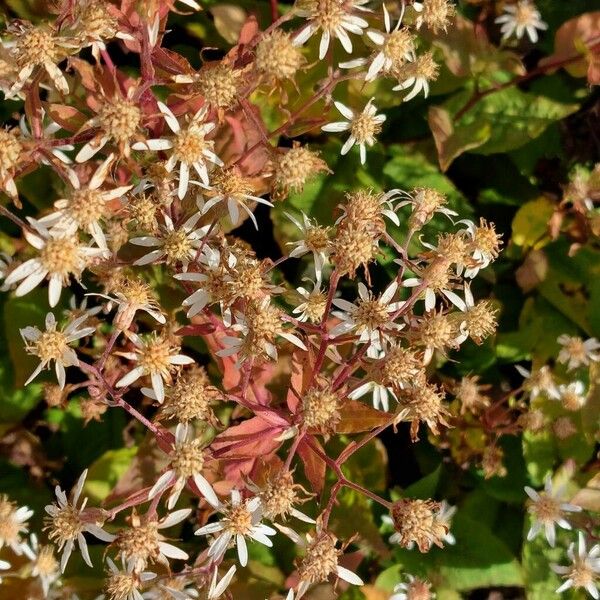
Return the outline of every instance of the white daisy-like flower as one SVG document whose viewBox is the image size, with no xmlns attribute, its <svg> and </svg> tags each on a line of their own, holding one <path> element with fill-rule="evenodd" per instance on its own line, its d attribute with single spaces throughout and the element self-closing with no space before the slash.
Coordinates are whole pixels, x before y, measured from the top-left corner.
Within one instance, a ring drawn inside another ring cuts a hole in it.
<svg viewBox="0 0 600 600">
<path fill-rule="evenodd" d="M 560 593 L 570 589 L 585 589 L 593 598 L 597 600 L 600 596 L 597 582 L 600 575 L 600 545 L 596 544 L 588 551 L 586 547 L 586 540 L 583 532 L 578 531 L 577 552 L 575 542 L 571 543 L 567 551 L 567 555 L 571 561 L 571 565 L 567 566 L 557 565 L 551 565 L 552 569 L 558 574 L 562 575 L 565 581 L 555 592 Z"/>
<path fill-rule="evenodd" d="M 278 310 L 270 304 L 270 297 L 266 296 L 256 308 L 252 315 L 235 312 L 235 322 L 231 328 L 234 332 L 239 332 L 242 337 L 224 336 L 222 340 L 225 348 L 216 353 L 221 357 L 240 354 L 239 365 L 247 355 L 258 355 L 263 354 L 276 361 L 278 355 L 276 343 L 277 337 L 281 337 L 303 350 L 307 351 L 307 347 L 299 337 L 285 329 Z"/>
<path fill-rule="evenodd" d="M 107 250 L 106 238 L 100 224 L 106 213 L 108 203 L 121 197 L 133 187 L 132 185 L 122 186 L 106 190 L 100 189 L 108 175 L 115 156 L 111 154 L 98 167 L 87 185 L 82 185 L 77 176 L 71 177 L 74 188 L 67 198 L 61 198 L 53 204 L 58 210 L 43 217 L 37 221 L 45 227 L 57 232 L 61 235 L 72 236 L 80 230 L 90 234 L 100 249 Z"/>
<path fill-rule="evenodd" d="M 578 410 L 586 404 L 587 400 L 585 386 L 582 381 L 577 380 L 566 384 L 562 384 L 558 386 L 558 393 L 560 397 L 560 400 L 567 409 L 573 411 Z"/>
<path fill-rule="evenodd" d="M 389 411 L 390 401 L 390 397 L 397 401 L 397 397 L 392 387 L 371 380 L 360 385 L 349 393 L 347 394 L 350 399 L 356 400 L 371 392 L 372 398 L 373 407 L 377 410 Z"/>
<path fill-rule="evenodd" d="M 174 507 L 183 489 L 189 480 L 192 479 L 197 488 L 212 506 L 217 506 L 219 502 L 218 498 L 211 485 L 201 473 L 204 467 L 205 457 L 203 449 L 205 443 L 202 438 L 195 438 L 193 430 L 188 423 L 179 423 L 176 428 L 175 441 L 173 445 L 171 462 L 168 469 L 163 473 L 149 492 L 148 498 L 152 499 L 172 486 L 167 505 L 170 510 Z"/>
<path fill-rule="evenodd" d="M 133 352 L 124 352 L 120 355 L 138 364 L 115 384 L 117 388 L 129 386 L 143 376 L 150 376 L 153 391 L 158 402 L 162 403 L 165 397 L 164 386 L 165 382 L 170 383 L 171 379 L 171 374 L 177 366 L 193 364 L 195 360 L 190 357 L 179 353 L 179 348 L 171 343 L 167 336 L 155 334 L 144 339 L 132 332 L 126 332 L 127 337 L 132 341 L 135 347 Z"/>
<path fill-rule="evenodd" d="M 175 226 L 172 220 L 167 214 L 163 214 L 165 224 L 160 226 L 159 236 L 144 236 L 132 238 L 130 242 L 136 245 L 158 249 L 152 250 L 135 261 L 134 265 L 145 265 L 156 262 L 164 258 L 167 264 L 171 266 L 178 264 L 182 265 L 183 270 L 187 270 L 190 261 L 194 260 L 206 234 L 210 226 L 195 228 L 197 223 L 202 216 L 201 212 L 196 212 L 181 225 Z"/>
<path fill-rule="evenodd" d="M 175 600 L 194 600 L 199 598 L 199 592 L 196 588 L 194 583 L 190 583 L 181 573 L 175 574 L 169 579 L 167 579 L 164 583 L 160 582 L 154 585 L 146 591 L 142 593 L 143 600 L 165 600 L 172 598 Z"/>
<path fill-rule="evenodd" d="M 379 297 L 375 297 L 361 281 L 358 285 L 358 298 L 355 304 L 343 299 L 334 299 L 333 304 L 342 311 L 333 311 L 333 315 L 341 320 L 339 324 L 333 327 L 330 332 L 331 336 L 336 337 L 355 331 L 358 336 L 358 343 L 371 343 L 381 345 L 382 339 L 386 338 L 388 334 L 399 331 L 405 325 L 393 323 L 390 317 L 395 312 L 404 304 L 400 301 L 393 302 L 392 300 L 398 288 L 398 283 L 394 280 Z"/>
<path fill-rule="evenodd" d="M 299 0 L 294 9 L 295 13 L 306 18 L 308 22 L 294 38 L 294 45 L 301 46 L 318 30 L 322 30 L 319 48 L 319 60 L 323 59 L 327 53 L 332 37 L 338 39 L 347 53 L 352 53 L 353 47 L 348 32 L 361 36 L 368 26 L 368 22 L 355 14 L 355 11 L 369 11 L 362 6 L 368 0 L 329 0 L 325 2 L 318 0 Z"/>
<path fill-rule="evenodd" d="M 422 277 L 414 277 L 408 278 L 402 281 L 403 287 L 412 288 L 417 287 L 425 283 L 427 284 L 424 290 L 425 311 L 429 312 L 435 309 L 437 298 L 436 294 L 440 293 L 456 307 L 463 311 L 467 310 L 466 302 L 457 294 L 448 287 L 439 287 L 438 282 L 432 281 L 427 281 L 424 272 Z M 465 287 L 465 296 L 468 290 Z"/>
<path fill-rule="evenodd" d="M 581 507 L 568 503 L 562 501 L 565 491 L 563 486 L 553 490 L 552 481 L 550 475 L 547 475 L 544 481 L 544 490 L 539 493 L 527 485 L 524 489 L 530 499 L 528 503 L 528 510 L 532 518 L 532 523 L 527 535 L 528 540 L 533 540 L 542 529 L 549 544 L 554 548 L 556 541 L 556 525 L 567 530 L 573 529 L 570 524 L 565 518 L 565 513 L 581 512 Z"/>
<path fill-rule="evenodd" d="M 25 383 L 26 386 L 44 369 L 48 368 L 51 362 L 55 362 L 55 372 L 60 388 L 64 388 L 66 380 L 65 367 L 80 365 L 74 349 L 69 346 L 73 342 L 91 334 L 95 331 L 95 327 L 81 327 L 88 318 L 87 313 L 68 323 L 63 329 L 57 329 L 57 323 L 53 313 L 47 313 L 45 321 L 45 332 L 34 326 L 29 326 L 20 330 L 21 336 L 26 345 L 26 351 L 40 359 L 40 363 L 33 372 Z"/>
<path fill-rule="evenodd" d="M 32 568 L 31 573 L 32 577 L 38 578 L 42 586 L 44 597 L 48 596 L 51 587 L 60 577 L 60 573 L 59 564 L 54 555 L 54 547 L 51 545 L 43 545 L 39 544 L 36 534 L 31 534 L 30 539 L 29 546 L 31 554 L 29 557 L 32 562 Z"/>
<path fill-rule="evenodd" d="M 322 319 L 326 306 L 327 300 L 327 296 L 322 290 L 320 280 L 317 278 L 316 282 L 312 282 L 313 286 L 311 292 L 303 286 L 296 288 L 296 290 L 303 300 L 297 306 L 292 309 L 292 313 L 298 315 L 298 321 L 305 322 L 320 323 Z"/>
<path fill-rule="evenodd" d="M 588 366 L 592 362 L 596 362 L 600 361 L 600 342 L 595 338 L 590 338 L 584 341 L 581 337 L 563 334 L 558 337 L 557 342 L 562 346 L 558 356 L 558 362 L 566 364 L 568 370 L 572 370 L 582 366 Z"/>
<path fill-rule="evenodd" d="M 106 561 L 108 566 L 105 591 L 110 599 L 117 600 L 145 600 L 140 590 L 146 583 L 156 578 L 156 574 L 148 571 L 138 572 L 135 569 L 135 561 L 126 562 L 122 560 L 122 569 L 118 568 L 111 558 L 107 557 Z"/>
<path fill-rule="evenodd" d="M 395 200 L 405 193 L 397 189 L 393 189 L 387 192 L 379 194 L 370 194 L 370 199 L 375 200 L 379 205 L 378 209 L 381 216 L 387 217 L 394 225 L 398 226 L 400 225 L 400 221 L 396 212 L 397 207 L 394 204 Z M 341 203 L 337 207 L 341 212 L 340 216 L 336 219 L 335 224 L 336 225 L 340 224 L 344 219 L 348 217 L 348 204 Z"/>
<path fill-rule="evenodd" d="M 187 192 L 190 176 L 190 169 L 194 168 L 204 185 L 209 185 L 208 168 L 207 161 L 222 167 L 224 163 L 213 151 L 214 142 L 206 139 L 207 135 L 215 129 L 216 124 L 204 121 L 208 110 L 204 106 L 182 127 L 170 109 L 162 102 L 157 103 L 168 126 L 175 135 L 170 138 L 151 139 L 146 141 L 133 144 L 132 149 L 137 150 L 150 150 L 155 151 L 172 149 L 172 153 L 166 164 L 166 169 L 170 172 L 179 164 L 179 176 L 178 195 L 181 200 Z"/>
<path fill-rule="evenodd" d="M 207 600 L 216 600 L 224 594 L 232 580 L 235 574 L 237 568 L 234 564 L 220 580 L 218 580 L 218 572 L 217 568 L 214 569 L 209 588 L 207 592 Z"/>
<path fill-rule="evenodd" d="M 28 532 L 28 521 L 35 512 L 27 506 L 19 507 L 5 495 L 0 495 L 0 551 L 5 546 L 11 549 L 15 554 L 20 555 L 27 552 L 28 548 L 27 544 L 21 536 Z"/>
<path fill-rule="evenodd" d="M 18 283 L 15 293 L 16 296 L 23 296 L 32 290 L 45 279 L 49 280 L 48 294 L 50 307 L 54 307 L 59 302 L 63 287 L 67 285 L 71 276 L 78 280 L 91 258 L 104 256 L 106 251 L 101 248 L 90 247 L 82 245 L 76 237 L 48 230 L 37 221 L 30 219 L 30 223 L 36 229 L 36 233 L 25 230 L 24 235 L 28 242 L 39 251 L 38 256 L 30 259 L 19 265 L 8 274 L 4 283 L 9 286 Z"/>
<path fill-rule="evenodd" d="M 96 525 L 85 513 L 87 498 L 84 498 L 79 507 L 77 507 L 87 474 L 87 468 L 80 477 L 72 493 L 72 499 L 69 503 L 66 493 L 57 485 L 55 489 L 56 502 L 45 507 L 47 515 L 46 520 L 49 539 L 57 545 L 58 551 L 62 553 L 60 564 L 61 571 L 63 573 L 74 548 L 78 546 L 84 560 L 89 567 L 93 566 L 90 558 L 86 540 L 83 534 L 88 532 L 102 541 L 110 542 L 115 538 Z"/>
<path fill-rule="evenodd" d="M 248 561 L 247 538 L 254 540 L 268 547 L 272 547 L 273 544 L 269 537 L 276 535 L 276 530 L 262 523 L 262 511 L 260 498 L 255 497 L 243 500 L 239 490 L 233 489 L 231 493 L 231 501 L 225 504 L 220 502 L 214 506 L 222 515 L 219 521 L 208 524 L 196 530 L 195 535 L 217 535 L 210 543 L 208 555 L 213 562 L 219 562 L 231 543 L 236 545 L 239 562 L 241 566 L 246 566 Z"/>
<path fill-rule="evenodd" d="M 215 194 L 205 202 L 198 200 L 198 206 L 202 215 L 206 214 L 209 210 L 220 203 L 222 203 L 226 206 L 232 225 L 236 227 L 241 221 L 240 208 L 249 216 L 258 231 L 258 224 L 252 210 L 248 206 L 248 202 L 254 202 L 268 206 L 273 207 L 271 202 L 258 196 L 251 194 L 252 188 L 248 182 L 248 179 L 239 174 L 236 169 L 227 169 L 220 172 L 213 178 L 212 185 L 208 186 L 202 185 L 200 186 Z"/>
<path fill-rule="evenodd" d="M 411 193 L 401 190 L 395 190 L 399 198 L 403 198 L 396 205 L 396 209 L 406 206 L 412 206 L 411 225 L 418 229 L 431 220 L 435 214 L 442 214 L 452 221 L 452 217 L 458 216 L 458 213 L 445 207 L 447 199 L 440 193 L 430 188 L 417 188 Z"/>
<path fill-rule="evenodd" d="M 392 28 L 391 18 L 384 3 L 382 7 L 383 9 L 385 32 L 373 30 L 368 30 L 366 34 L 369 38 L 379 49 L 372 59 L 365 77 L 365 81 L 374 81 L 381 72 L 386 73 L 407 61 L 411 61 L 415 59 L 414 36 L 406 29 L 401 29 L 401 25 L 404 14 L 405 5 L 403 2 L 401 14 L 394 28 Z"/>
<path fill-rule="evenodd" d="M 382 124 L 386 120 L 386 116 L 382 114 L 377 115 L 377 109 L 373 103 L 373 99 L 370 99 L 361 113 L 356 113 L 348 107 L 340 102 L 336 101 L 333 103 L 346 120 L 335 122 L 322 126 L 322 130 L 328 132 L 340 132 L 349 131 L 350 135 L 341 148 L 341 155 L 346 155 L 355 144 L 359 147 L 361 164 L 365 164 L 367 146 L 372 147 L 376 142 L 376 136 L 381 130 Z"/>
<path fill-rule="evenodd" d="M 176 280 L 198 283 L 199 287 L 183 301 L 182 305 L 188 309 L 187 316 L 191 318 L 201 312 L 207 306 L 215 302 L 219 302 L 221 298 L 215 297 L 214 292 L 224 288 L 232 279 L 226 270 L 235 268 L 237 261 L 233 253 L 227 253 L 225 269 L 222 263 L 223 258 L 220 251 L 205 244 L 197 261 L 203 267 L 202 272 L 189 272 L 174 274 Z M 221 309 L 223 314 L 223 305 Z"/>
<path fill-rule="evenodd" d="M 333 249 L 330 237 L 330 229 L 319 225 L 316 220 L 310 218 L 303 212 L 301 213 L 302 221 L 299 220 L 289 213 L 285 212 L 286 217 L 299 229 L 302 235 L 300 240 L 292 242 L 287 242 L 287 245 L 293 247 L 288 256 L 297 258 L 306 254 L 312 251 L 315 269 L 315 274 L 318 281 L 322 280 L 322 276 L 323 268 L 327 263 L 329 255 Z"/>
<path fill-rule="evenodd" d="M 545 365 L 541 367 L 536 371 L 531 371 L 519 365 L 515 365 L 516 370 L 526 379 L 521 386 L 530 393 L 530 399 L 533 400 L 541 395 L 545 395 L 552 399 L 559 400 L 560 398 L 558 387 L 555 382 L 553 374 L 549 366 Z"/>
<path fill-rule="evenodd" d="M 541 14 L 533 2 L 526 0 L 519 0 L 514 4 L 510 4 L 505 6 L 503 14 L 495 19 L 496 24 L 501 24 L 501 31 L 503 39 L 507 39 L 513 36 L 520 40 L 526 33 L 532 43 L 536 43 L 539 38 L 538 30 L 542 31 L 547 30 L 548 26 L 541 18 Z"/>
</svg>

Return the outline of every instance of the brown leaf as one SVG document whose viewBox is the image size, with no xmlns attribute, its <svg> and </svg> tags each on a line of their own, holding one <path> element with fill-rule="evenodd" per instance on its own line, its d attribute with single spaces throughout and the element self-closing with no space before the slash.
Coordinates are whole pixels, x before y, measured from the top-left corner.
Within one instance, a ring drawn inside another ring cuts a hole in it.
<svg viewBox="0 0 600 600">
<path fill-rule="evenodd" d="M 235 44 L 246 21 L 247 15 L 245 10 L 239 6 L 232 4 L 218 4 L 209 8 L 209 12 L 214 16 L 214 24 L 217 31 L 229 44 Z"/>
<path fill-rule="evenodd" d="M 523 264 L 516 270 L 516 279 L 518 284 L 525 293 L 529 293 L 540 283 L 545 279 L 548 271 L 548 261 L 545 253 L 540 250 L 532 250 L 527 256 Z"/>
<path fill-rule="evenodd" d="M 310 483 L 312 489 L 315 493 L 320 494 L 324 488 L 326 469 L 326 464 L 316 452 L 309 446 L 307 442 L 303 440 L 298 446 L 298 454 L 302 460 L 302 465 L 305 474 Z M 318 441 L 312 436 L 308 436 L 311 440 L 311 442 L 325 454 Z"/>
<path fill-rule="evenodd" d="M 377 410 L 367 405 L 355 400 L 346 400 L 341 410 L 341 419 L 336 427 L 336 433 L 354 433 L 370 431 L 386 423 L 391 422 L 393 414 Z"/>
<path fill-rule="evenodd" d="M 544 67 L 567 60 L 574 56 L 581 55 L 581 59 L 568 64 L 563 67 L 574 77 L 588 77 L 590 84 L 600 83 L 600 47 L 598 47 L 598 35 L 600 31 L 600 11 L 595 11 L 582 14 L 565 22 L 556 32 L 555 36 L 554 53 L 550 56 L 541 60 L 539 66 Z M 592 43 L 596 46 L 595 50 L 591 49 Z"/>
<path fill-rule="evenodd" d="M 586 487 L 578 491 L 574 497 L 570 501 L 570 503 L 581 507 L 585 510 L 596 512 L 600 512 L 600 473 L 597 473 L 587 482 Z"/>
</svg>

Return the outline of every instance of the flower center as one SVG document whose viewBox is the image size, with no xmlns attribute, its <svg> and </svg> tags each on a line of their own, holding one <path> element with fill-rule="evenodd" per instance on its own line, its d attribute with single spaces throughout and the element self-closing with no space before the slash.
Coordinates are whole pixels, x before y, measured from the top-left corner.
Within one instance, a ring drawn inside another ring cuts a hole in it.
<svg viewBox="0 0 600 600">
<path fill-rule="evenodd" d="M 51 541 L 55 541 L 61 548 L 66 542 L 76 540 L 78 536 L 83 530 L 83 523 L 77 510 L 72 505 L 67 505 L 62 509 L 53 517 L 49 519 L 49 526 L 50 532 L 48 537 Z"/>
<path fill-rule="evenodd" d="M 53 547 L 48 545 L 40 547 L 35 563 L 35 568 L 39 576 L 45 577 L 49 577 L 57 573 L 59 565 L 56 559 L 55 559 Z"/>
<path fill-rule="evenodd" d="M 141 121 L 141 110 L 131 102 L 127 100 L 116 99 L 104 104 L 101 109 L 98 116 L 101 124 L 101 128 L 113 139 L 123 143 L 128 141 L 135 133 Z"/>
<path fill-rule="evenodd" d="M 359 144 L 370 142 L 376 134 L 377 135 L 381 130 L 381 123 L 377 121 L 373 115 L 363 112 L 354 117 L 351 122 L 351 134 Z"/>
<path fill-rule="evenodd" d="M 354 321 L 360 326 L 372 330 L 383 328 L 390 320 L 390 316 L 385 305 L 381 303 L 378 299 L 369 299 L 367 300 L 360 300 L 357 308 L 353 315 Z"/>
<path fill-rule="evenodd" d="M 167 264 L 173 264 L 184 261 L 190 257 L 189 256 L 193 249 L 192 243 L 189 239 L 185 230 L 179 229 L 167 233 L 164 239 L 163 248 L 167 257 Z"/>
<path fill-rule="evenodd" d="M 65 334 L 59 331 L 48 331 L 42 333 L 40 337 L 34 344 L 32 353 L 39 357 L 42 362 L 46 362 L 52 360 L 58 360 L 62 358 L 64 352 L 67 348 L 68 344 Z"/>
<path fill-rule="evenodd" d="M 134 559 L 136 562 L 136 567 L 142 569 L 151 561 L 155 560 L 160 553 L 159 541 L 158 524 L 155 520 L 142 525 L 139 524 L 139 517 L 135 517 L 135 521 L 132 527 L 122 530 L 117 537 L 116 543 L 123 558 L 127 561 Z"/>
<path fill-rule="evenodd" d="M 106 587 L 106 591 L 110 599 L 111 600 L 128 600 L 135 597 L 134 593 L 138 590 L 139 584 L 137 578 L 132 573 L 113 573 L 108 579 Z"/>
<path fill-rule="evenodd" d="M 105 211 L 105 202 L 100 191 L 88 189 L 81 189 L 74 192 L 68 206 L 68 211 L 74 220 L 82 227 L 88 227 L 99 220 L 103 215 Z"/>
<path fill-rule="evenodd" d="M 243 503 L 237 506 L 232 507 L 227 518 L 227 529 L 235 535 L 246 535 L 251 531 L 252 525 L 252 515 L 248 510 L 245 503 Z"/>
<path fill-rule="evenodd" d="M 168 374 L 171 368 L 170 358 L 173 348 L 167 339 L 163 337 L 156 337 L 148 342 L 143 348 L 139 350 L 140 354 L 139 363 L 145 369 L 147 373 L 155 373 Z"/>
<path fill-rule="evenodd" d="M 204 464 L 204 457 L 202 452 L 200 439 L 196 439 L 190 442 L 187 442 L 176 448 L 174 457 L 171 464 L 173 469 L 177 472 L 178 477 L 186 479 L 201 472 Z"/>
<path fill-rule="evenodd" d="M 331 426 L 339 417 L 340 398 L 329 389 L 321 389 L 315 388 L 307 392 L 303 398 L 303 409 L 302 414 L 304 423 L 307 428 L 323 430 Z"/>
<path fill-rule="evenodd" d="M 335 539 L 331 536 L 327 534 L 322 534 L 309 544 L 306 554 L 301 563 L 298 570 L 301 580 L 313 584 L 322 582 L 327 580 L 330 574 L 335 571 L 338 561 L 339 552 L 335 546 Z"/>
<path fill-rule="evenodd" d="M 50 31 L 42 28 L 30 27 L 18 36 L 15 47 L 16 60 L 20 67 L 42 64 L 49 61 L 53 62 L 57 62 L 58 58 L 58 48 L 54 37 Z"/>
<path fill-rule="evenodd" d="M 545 494 L 542 494 L 539 500 L 531 503 L 531 509 L 538 520 L 545 524 L 548 523 L 548 524 L 556 522 L 561 515 L 560 504 L 557 500 Z"/>
<path fill-rule="evenodd" d="M 66 279 L 71 273 L 78 273 L 81 269 L 81 264 L 80 247 L 76 238 L 49 238 L 44 247 L 40 252 L 40 260 L 45 269 L 52 274 L 57 274 Z"/>
<path fill-rule="evenodd" d="M 204 162 L 204 156 L 203 152 L 208 148 L 208 144 L 203 133 L 192 128 L 189 128 L 178 133 L 175 139 L 173 152 L 178 160 L 189 165 L 199 162 Z"/>
<path fill-rule="evenodd" d="M 392 67 L 396 67 L 404 63 L 414 50 L 414 36 L 405 28 L 390 32 L 387 36 L 382 49 L 385 56 L 392 63 Z"/>
<path fill-rule="evenodd" d="M 17 166 L 21 152 L 23 147 L 14 134 L 1 128 L 0 131 L 0 170 L 5 172 L 9 171 Z"/>
</svg>

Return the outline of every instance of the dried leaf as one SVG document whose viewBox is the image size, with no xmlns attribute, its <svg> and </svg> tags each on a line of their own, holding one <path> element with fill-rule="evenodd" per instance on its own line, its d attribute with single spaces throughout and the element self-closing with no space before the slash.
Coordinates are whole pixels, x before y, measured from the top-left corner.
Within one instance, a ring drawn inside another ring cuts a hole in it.
<svg viewBox="0 0 600 600">
<path fill-rule="evenodd" d="M 386 423 L 391 422 L 393 415 L 389 413 L 377 410 L 367 405 L 355 400 L 346 400 L 341 410 L 341 419 L 336 428 L 336 433 L 356 433 L 370 431 Z"/>
<path fill-rule="evenodd" d="M 239 37 L 247 17 L 246 11 L 238 5 L 228 4 L 219 4 L 209 8 L 209 12 L 213 15 L 215 28 L 218 32 L 229 44 L 235 44 Z"/>
</svg>

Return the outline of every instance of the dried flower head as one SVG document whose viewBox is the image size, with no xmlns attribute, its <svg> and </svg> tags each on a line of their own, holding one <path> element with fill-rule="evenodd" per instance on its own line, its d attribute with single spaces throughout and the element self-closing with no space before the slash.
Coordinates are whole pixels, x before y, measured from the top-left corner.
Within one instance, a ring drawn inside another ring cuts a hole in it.
<svg viewBox="0 0 600 600">
<path fill-rule="evenodd" d="M 396 543 L 405 548 L 415 543 L 421 552 L 428 552 L 433 544 L 443 548 L 443 541 L 448 532 L 448 525 L 440 516 L 441 504 L 432 500 L 402 499 L 392 504 L 391 515 L 394 527 L 396 531 L 390 538 L 390 542 Z"/>
<path fill-rule="evenodd" d="M 299 69 L 304 65 L 305 61 L 301 51 L 295 44 L 290 34 L 284 32 L 279 29 L 274 30 L 262 37 L 256 47 L 255 64 L 256 69 L 269 80 L 293 79 Z"/>
</svg>

